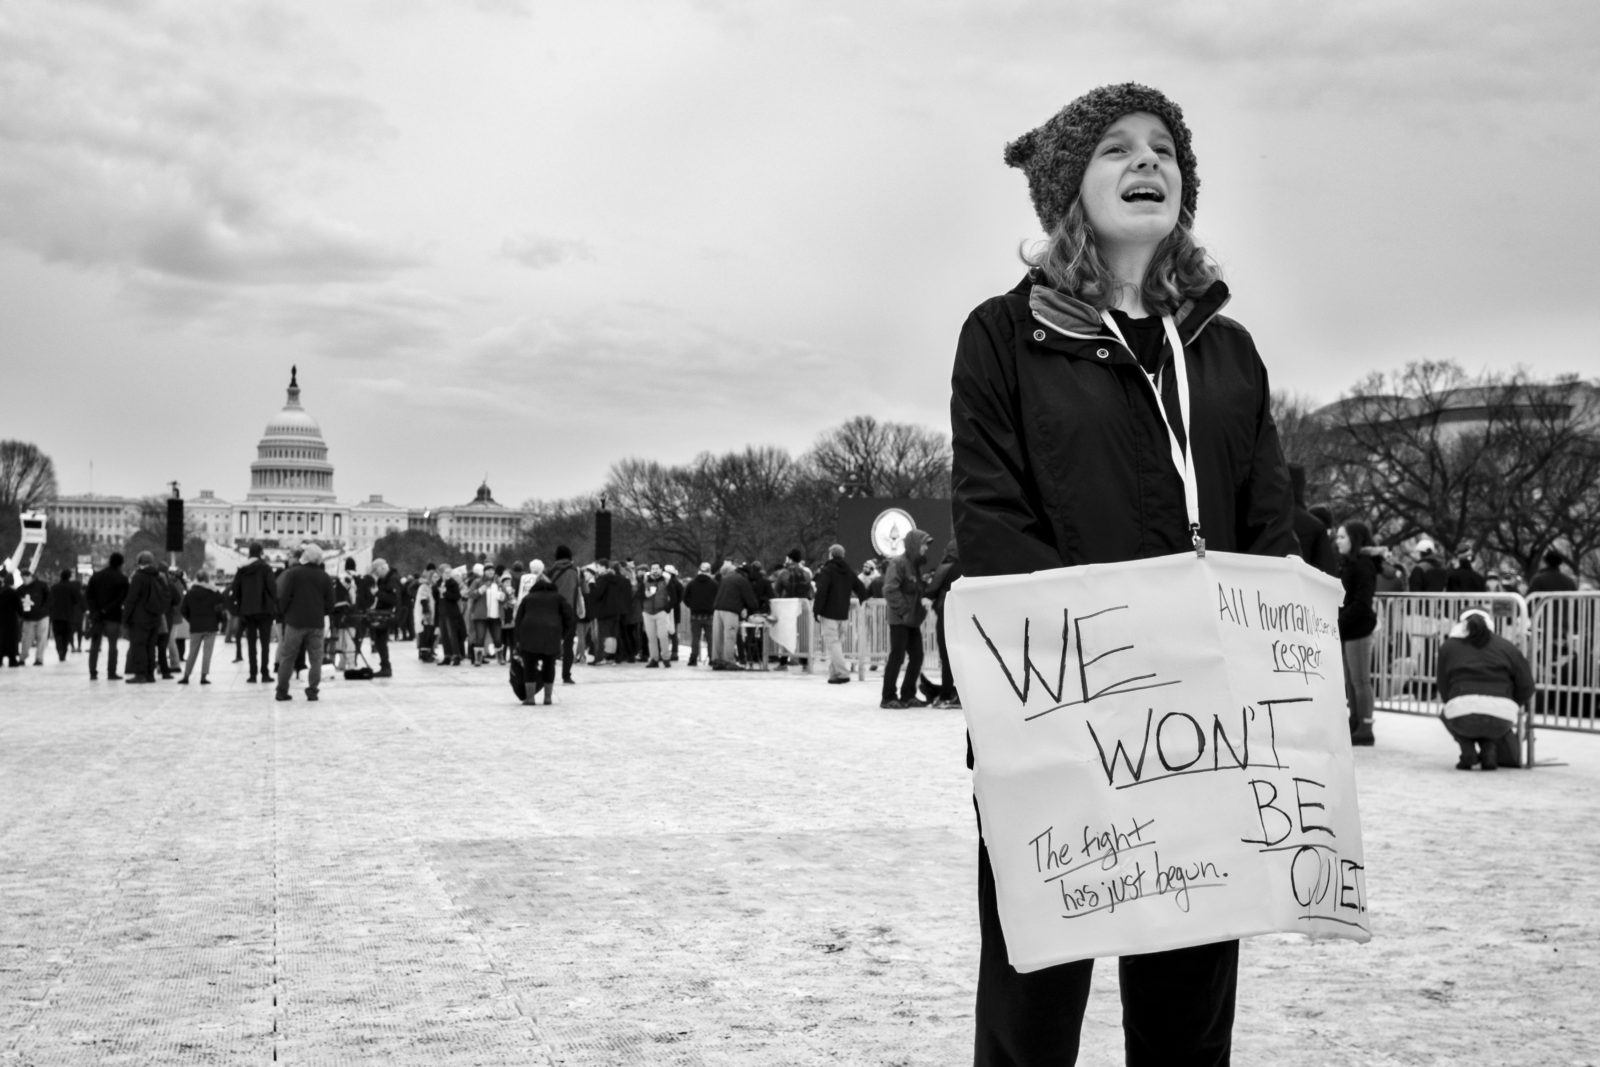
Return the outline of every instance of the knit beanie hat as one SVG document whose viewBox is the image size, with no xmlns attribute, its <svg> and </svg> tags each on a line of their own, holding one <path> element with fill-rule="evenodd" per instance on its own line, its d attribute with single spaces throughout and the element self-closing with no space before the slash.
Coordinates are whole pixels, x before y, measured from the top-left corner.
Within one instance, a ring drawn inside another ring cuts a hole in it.
<svg viewBox="0 0 1600 1067">
<path fill-rule="evenodd" d="M 1065 106 L 1051 119 L 1006 145 L 1004 162 L 1025 172 L 1037 215 L 1046 232 L 1052 232 L 1077 198 L 1090 157 L 1105 130 L 1120 117 L 1135 112 L 1145 112 L 1159 117 L 1173 136 L 1183 186 L 1181 206 L 1192 217 L 1195 212 L 1199 182 L 1190 134 L 1179 107 L 1155 88 L 1131 82 L 1094 88 Z"/>
</svg>

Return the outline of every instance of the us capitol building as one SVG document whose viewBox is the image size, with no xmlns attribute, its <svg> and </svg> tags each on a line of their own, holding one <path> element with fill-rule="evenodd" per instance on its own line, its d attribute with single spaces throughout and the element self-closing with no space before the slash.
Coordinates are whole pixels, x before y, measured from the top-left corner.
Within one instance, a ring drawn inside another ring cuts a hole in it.
<svg viewBox="0 0 1600 1067">
<path fill-rule="evenodd" d="M 385 501 L 380 494 L 358 504 L 341 504 L 334 497 L 334 469 L 320 425 L 301 404 L 296 368 L 292 368 L 285 404 L 269 421 L 257 445 L 257 456 L 250 466 L 250 488 L 241 502 L 228 502 L 207 489 L 184 501 L 186 527 L 209 542 L 238 551 L 255 541 L 269 548 L 291 549 L 309 540 L 337 553 L 364 555 L 381 536 L 393 532 L 422 528 L 469 552 L 490 555 L 515 541 L 530 515 L 495 502 L 487 484 L 481 485 L 471 503 L 437 508 L 410 508 Z M 89 536 L 97 548 L 119 548 L 139 526 L 142 500 L 135 498 L 87 495 L 59 497 L 47 510 L 52 520 Z"/>
</svg>

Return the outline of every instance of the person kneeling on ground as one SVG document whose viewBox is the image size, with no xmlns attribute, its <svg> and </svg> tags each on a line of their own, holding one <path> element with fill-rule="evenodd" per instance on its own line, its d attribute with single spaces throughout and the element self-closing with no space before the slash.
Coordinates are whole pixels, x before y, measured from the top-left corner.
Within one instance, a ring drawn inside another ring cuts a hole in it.
<svg viewBox="0 0 1600 1067">
<path fill-rule="evenodd" d="M 1456 769 L 1469 770 L 1480 763 L 1484 770 L 1495 770 L 1499 765 L 1497 744 L 1515 729 L 1520 708 L 1532 698 L 1535 688 L 1528 661 L 1512 643 L 1491 632 L 1489 613 L 1477 608 L 1465 610 L 1440 647 L 1436 683 L 1445 704 L 1440 718 L 1461 749 Z"/>
</svg>

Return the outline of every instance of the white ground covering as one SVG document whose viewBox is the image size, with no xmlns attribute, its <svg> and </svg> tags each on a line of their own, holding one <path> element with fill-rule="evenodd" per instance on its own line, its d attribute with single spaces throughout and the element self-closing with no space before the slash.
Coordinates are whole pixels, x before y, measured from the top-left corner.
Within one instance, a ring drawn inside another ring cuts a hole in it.
<svg viewBox="0 0 1600 1067">
<path fill-rule="evenodd" d="M 972 818 L 959 712 L 878 710 L 875 683 L 827 686 L 819 674 L 715 675 L 703 670 L 583 669 L 550 709 L 515 705 L 498 669 L 424 667 L 401 644 L 392 681 L 327 681 L 320 703 L 276 703 L 229 661 L 218 665 L 213 686 L 89 684 L 83 657 L 0 673 L 0 1064 L 164 1063 L 637 1064 L 960 1064 L 969 1058 L 975 943 Z M 1600 737 L 1544 732 L 1538 755 L 1564 765 L 1493 773 L 1453 771 L 1454 747 L 1436 721 L 1381 713 L 1377 748 L 1357 752 L 1375 938 L 1368 946 L 1271 936 L 1245 943 L 1236 1065 L 1600 1064 Z M 1114 967 L 1104 967 L 1090 1007 L 1083 1064 L 1121 1063 Z"/>
</svg>

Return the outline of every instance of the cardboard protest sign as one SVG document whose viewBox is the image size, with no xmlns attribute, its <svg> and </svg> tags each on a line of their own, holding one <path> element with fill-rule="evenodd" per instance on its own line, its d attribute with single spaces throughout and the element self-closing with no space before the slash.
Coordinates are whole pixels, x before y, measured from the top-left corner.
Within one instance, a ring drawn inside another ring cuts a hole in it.
<svg viewBox="0 0 1600 1067">
<path fill-rule="evenodd" d="M 971 737 L 976 795 L 1011 964 L 1023 972 L 1077 959 L 1163 950 L 1277 931 L 1368 940 L 1364 869 L 1337 624 L 1340 583 L 1295 559 L 1211 552 L 1003 577 L 961 579 L 946 598 L 946 639 Z"/>
</svg>

